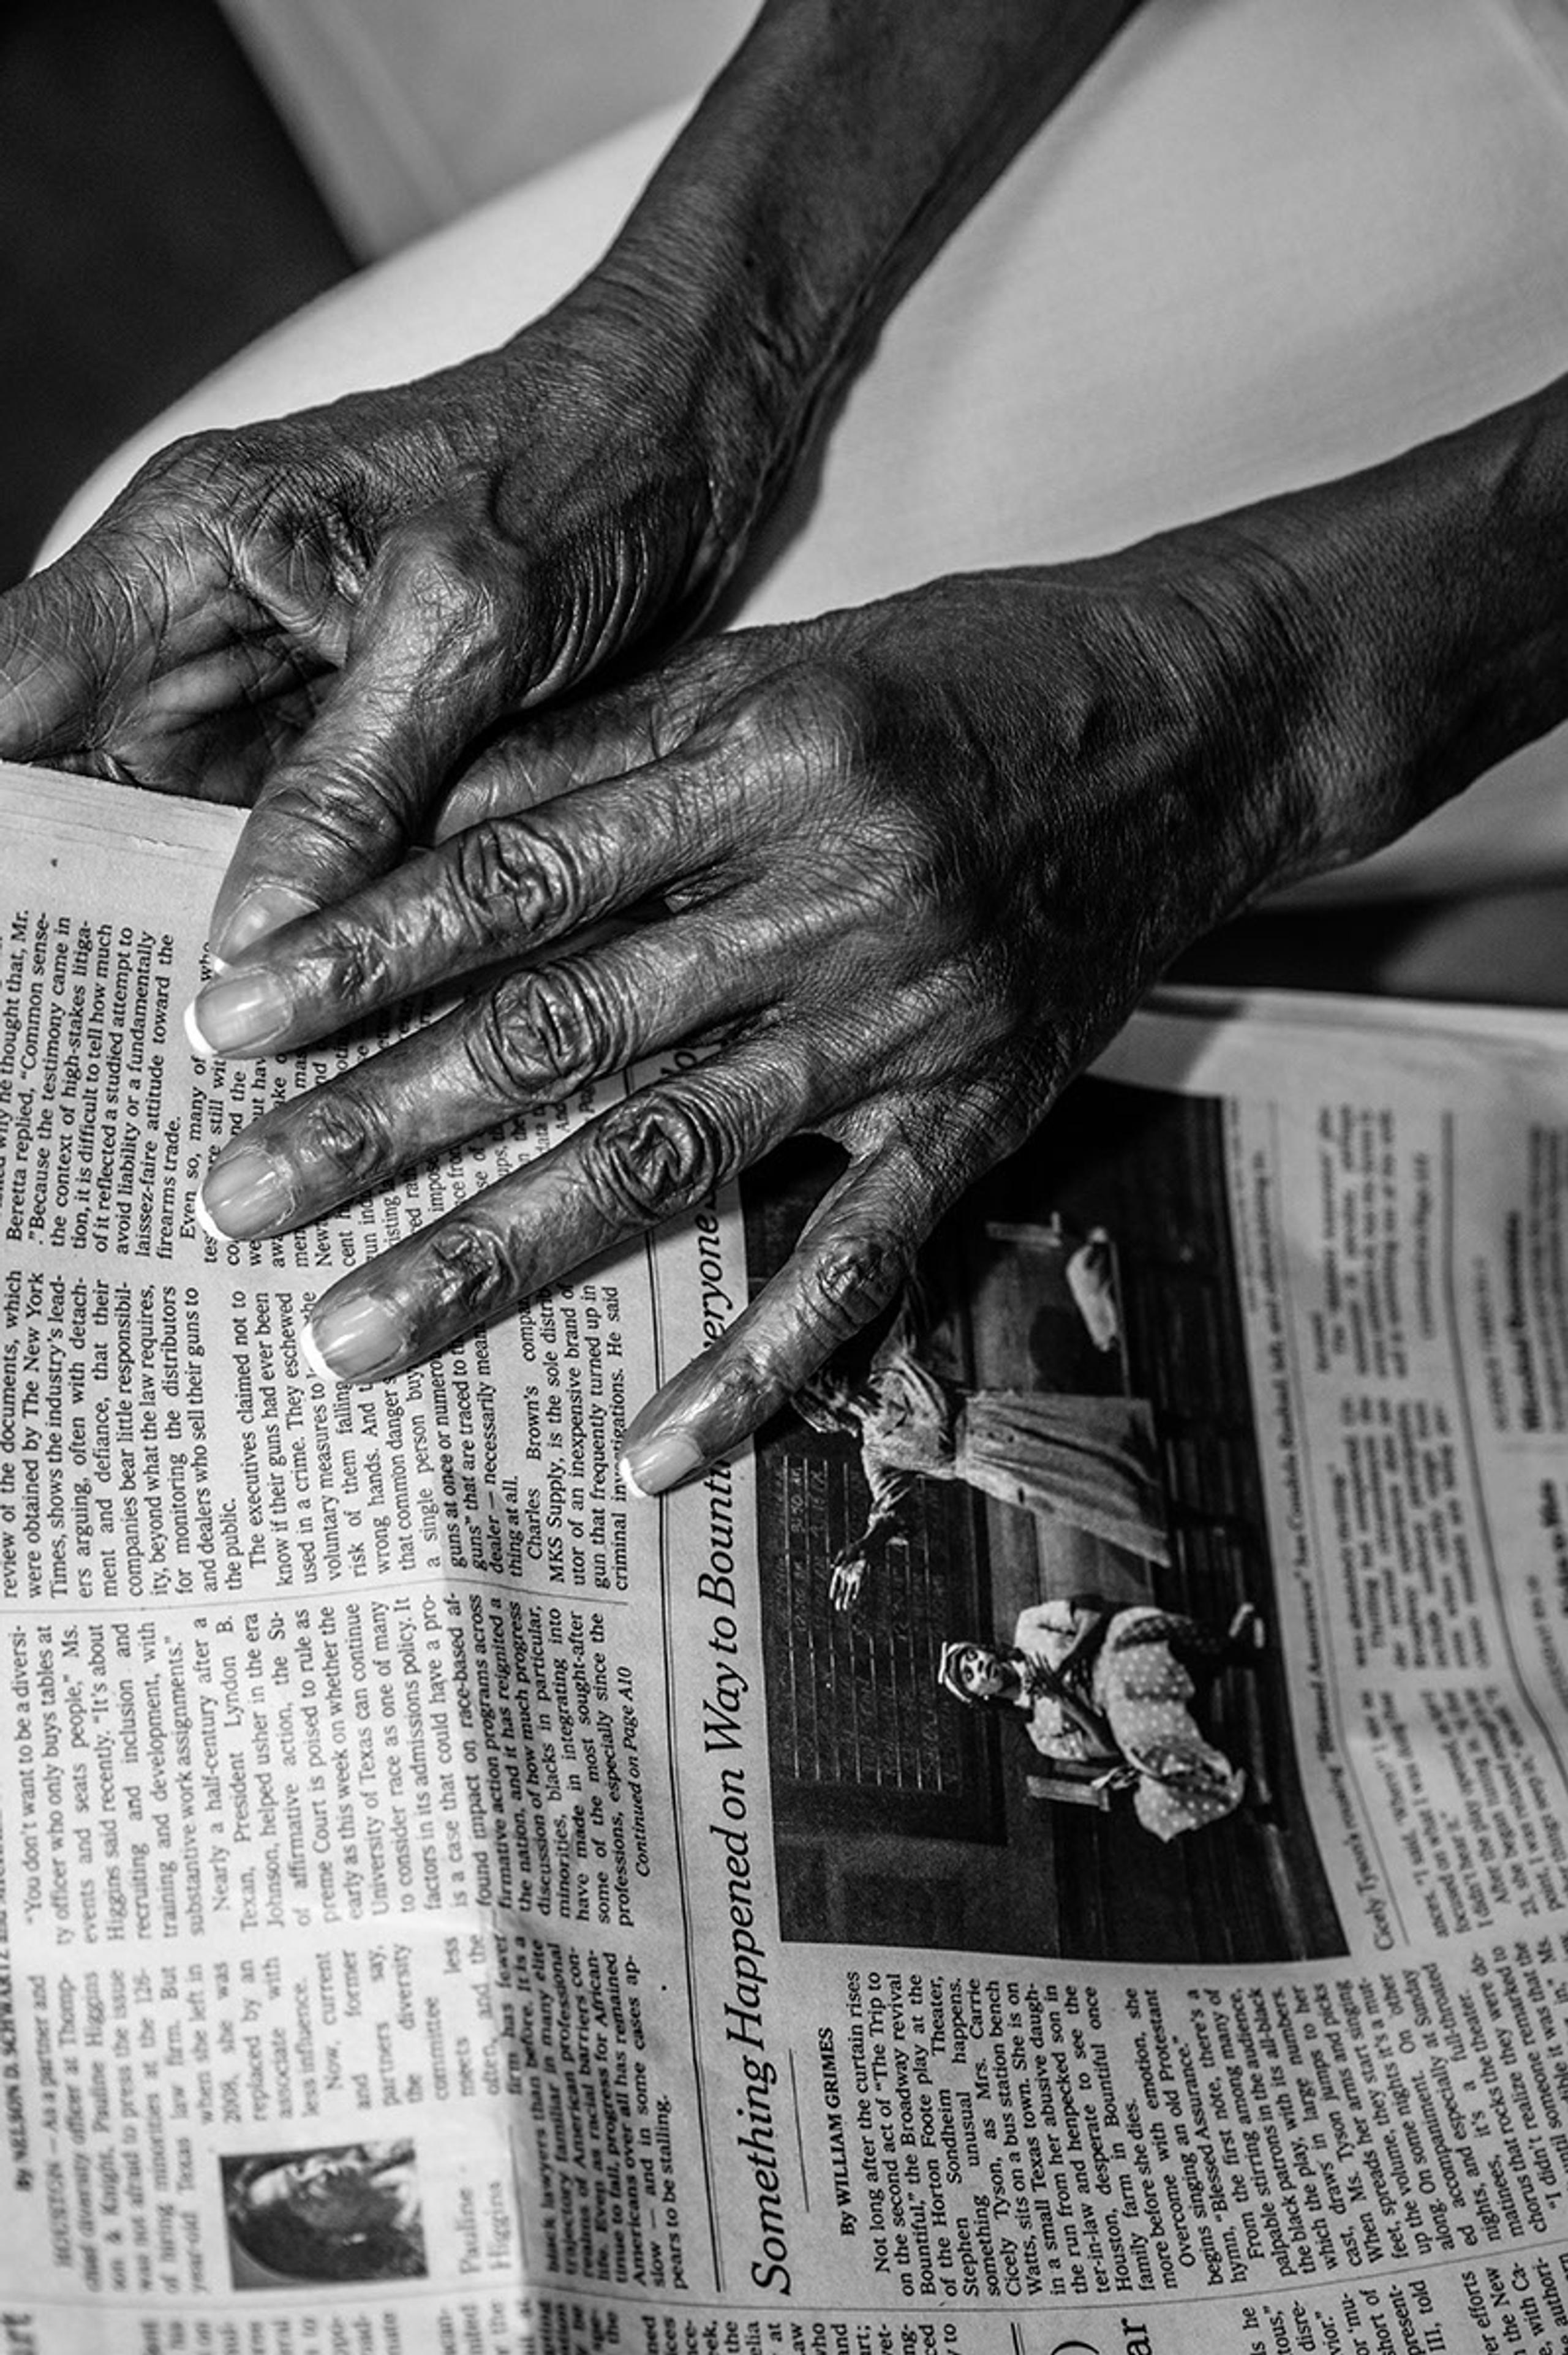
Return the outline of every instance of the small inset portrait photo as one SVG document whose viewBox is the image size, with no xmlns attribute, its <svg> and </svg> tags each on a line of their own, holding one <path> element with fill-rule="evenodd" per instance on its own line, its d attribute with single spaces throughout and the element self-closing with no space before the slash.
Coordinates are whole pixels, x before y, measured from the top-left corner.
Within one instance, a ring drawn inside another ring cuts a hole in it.
<svg viewBox="0 0 1568 2355">
<path fill-rule="evenodd" d="M 302 2282 L 368 2282 L 423 2276 L 427 2269 L 415 2151 L 411 2141 L 400 2139 L 255 2154 L 220 2159 L 233 2285 L 237 2289 L 293 2286 Z"/>
</svg>

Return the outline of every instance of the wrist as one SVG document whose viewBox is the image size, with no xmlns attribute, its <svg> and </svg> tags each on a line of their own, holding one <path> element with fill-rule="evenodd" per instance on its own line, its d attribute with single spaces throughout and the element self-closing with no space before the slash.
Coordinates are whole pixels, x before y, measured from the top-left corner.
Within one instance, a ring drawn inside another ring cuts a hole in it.
<svg viewBox="0 0 1568 2355">
<path fill-rule="evenodd" d="M 568 301 L 587 304 L 615 330 L 632 399 L 667 434 L 667 447 L 689 456 L 707 487 L 716 538 L 724 552 L 726 571 L 738 559 L 781 485 L 803 435 L 809 402 L 807 361 L 771 337 L 764 310 L 747 306 L 747 280 L 715 268 L 717 245 L 705 245 L 690 222 L 654 218 L 630 228 Z"/>
<path fill-rule="evenodd" d="M 1239 594 L 1249 602 L 1254 645 L 1274 648 L 1294 741 L 1290 798 L 1301 855 L 1281 881 L 1362 857 L 1407 829 L 1517 748 L 1568 718 L 1568 378 L 1516 405 L 1364 473 L 1224 517 L 1212 527 Z"/>
<path fill-rule="evenodd" d="M 749 486 L 764 449 L 767 421 L 738 384 L 716 325 L 644 268 L 606 264 L 591 272 L 548 314 L 532 322 L 490 357 L 499 387 L 491 412 L 505 480 L 516 474 L 528 529 L 554 451 L 562 461 L 550 498 L 558 532 L 569 538 L 579 508 L 591 537 L 607 506 L 619 516 L 624 536 L 657 552 L 667 570 L 661 591 L 666 617 L 690 627 L 717 595 L 749 544 L 756 501 Z M 597 453 L 590 469 L 583 466 L 584 443 Z"/>
<path fill-rule="evenodd" d="M 832 396 L 902 295 L 979 195 L 1081 77 L 1137 3 L 1130 0 L 976 0 L 960 12 L 944 0 L 764 0 L 752 30 L 703 99 L 594 275 L 652 304 L 663 328 L 684 351 L 699 353 L 721 504 L 749 524 L 760 518 L 810 439 Z"/>
</svg>

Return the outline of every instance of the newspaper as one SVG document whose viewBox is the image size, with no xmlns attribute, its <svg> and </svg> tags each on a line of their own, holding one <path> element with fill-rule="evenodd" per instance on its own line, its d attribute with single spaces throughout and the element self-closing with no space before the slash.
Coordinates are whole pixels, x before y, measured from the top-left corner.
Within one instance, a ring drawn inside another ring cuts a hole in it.
<svg viewBox="0 0 1568 2355">
<path fill-rule="evenodd" d="M 1568 2350 L 1568 1028 L 1554 1019 L 1287 1000 L 1157 1005 L 933 1241 L 899 1312 L 736 1460 L 656 1507 L 626 1503 L 613 1466 L 623 1421 L 780 1263 L 822 1179 L 810 1146 L 395 1384 L 319 1387 L 298 1346 L 312 1298 L 342 1271 L 610 1101 L 610 1082 L 294 1238 L 220 1247 L 192 1219 L 193 1186 L 225 1137 L 361 1047 L 198 1068 L 181 1034 L 231 815 L 16 770 L 3 775 L 0 1256 L 0 2348 L 45 2355 L 486 2355 L 517 2350 L 1018 2355 L 1493 2355 Z"/>
</svg>

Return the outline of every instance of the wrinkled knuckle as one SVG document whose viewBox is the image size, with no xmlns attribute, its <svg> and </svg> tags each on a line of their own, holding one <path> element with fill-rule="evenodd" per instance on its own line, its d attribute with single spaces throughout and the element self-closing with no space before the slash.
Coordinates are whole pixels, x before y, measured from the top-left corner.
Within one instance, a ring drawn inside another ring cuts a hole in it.
<svg viewBox="0 0 1568 2355">
<path fill-rule="evenodd" d="M 461 504 L 429 510 L 397 525 L 388 535 L 382 559 L 382 575 L 400 601 L 416 612 L 431 633 L 439 635 L 460 632 L 476 646 L 492 644 L 505 630 L 507 601 L 489 536 Z"/>
<path fill-rule="evenodd" d="M 820 658 L 803 667 L 789 682 L 793 723 L 799 735 L 811 745 L 816 759 L 841 772 L 856 768 L 867 757 L 874 733 L 876 715 L 875 698 L 868 684 L 844 663 Z"/>
<path fill-rule="evenodd" d="M 425 1241 L 426 1260 L 437 1273 L 435 1313 L 443 1328 L 453 1316 L 476 1321 L 499 1313 L 518 1296 L 517 1274 L 505 1235 L 496 1225 L 471 1213 L 458 1213 L 430 1232 Z"/>
<path fill-rule="evenodd" d="M 870 1234 L 844 1239 L 815 1254 L 805 1268 L 803 1284 L 807 1319 L 816 1331 L 840 1341 L 859 1331 L 900 1292 L 910 1275 L 910 1254 L 889 1237 Z"/>
<path fill-rule="evenodd" d="M 846 666 L 824 659 L 799 663 L 764 682 L 739 707 L 731 722 L 731 741 L 740 758 L 750 765 L 797 764 L 840 773 L 854 766 L 864 755 L 873 723 L 872 700 L 864 687 Z"/>
<path fill-rule="evenodd" d="M 731 1342 L 721 1361 L 713 1368 L 709 1380 L 705 1419 L 710 1431 L 732 1438 L 753 1430 L 772 1413 L 787 1395 L 789 1387 L 770 1358 Z"/>
<path fill-rule="evenodd" d="M 316 981 L 316 993 L 329 1007 L 342 1009 L 378 1001 L 389 990 L 391 975 L 388 944 L 372 932 L 357 930 L 347 932 L 330 943 Z"/>
<path fill-rule="evenodd" d="M 528 822 L 513 819 L 485 820 L 458 838 L 454 853 L 457 889 L 480 921 L 482 932 L 506 937 L 517 931 L 565 930 L 580 920 L 587 897 L 579 862 L 556 837 Z"/>
<path fill-rule="evenodd" d="M 383 568 L 405 593 L 418 597 L 436 609 L 461 604 L 465 600 L 469 585 L 465 544 L 471 535 L 454 517 L 433 509 L 400 521 L 388 531 L 384 546 Z"/>
<path fill-rule="evenodd" d="M 311 1099 L 298 1114 L 291 1142 L 291 1156 L 344 1189 L 356 1188 L 373 1180 L 391 1166 L 394 1158 L 389 1127 L 385 1109 L 371 1097 L 350 1089 L 340 1089 Z"/>
<path fill-rule="evenodd" d="M 257 461 L 234 432 L 208 430 L 184 434 L 165 445 L 142 465 L 129 488 L 133 493 L 154 492 L 159 495 L 206 494 L 235 485 L 248 471 L 262 471 L 264 460 Z"/>
<path fill-rule="evenodd" d="M 521 978 L 517 987 L 523 1003 L 523 1019 L 535 1042 L 536 1054 L 549 1075 L 563 1086 L 577 1083 L 625 1060 L 630 1050 L 626 1021 L 609 992 L 586 968 L 561 965 L 544 968 Z"/>
<path fill-rule="evenodd" d="M 584 1166 L 589 1183 L 607 1208 L 632 1224 L 642 1225 L 701 1200 L 730 1175 L 738 1155 L 727 1124 L 710 1107 L 695 1099 L 667 1094 L 638 1097 L 603 1116 L 584 1142 Z"/>
<path fill-rule="evenodd" d="M 522 1093 L 544 1084 L 566 1092 L 626 1058 L 624 1029 L 585 973 L 563 965 L 517 975 L 501 985 L 480 1012 L 470 1051 L 481 1079 L 502 1093 Z"/>
</svg>

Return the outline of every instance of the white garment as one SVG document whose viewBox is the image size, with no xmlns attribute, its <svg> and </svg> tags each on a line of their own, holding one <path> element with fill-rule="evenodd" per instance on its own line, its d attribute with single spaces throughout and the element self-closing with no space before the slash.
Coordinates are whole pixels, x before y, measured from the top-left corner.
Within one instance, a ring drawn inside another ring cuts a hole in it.
<svg viewBox="0 0 1568 2355">
<path fill-rule="evenodd" d="M 1548 0 L 1151 0 L 1057 116 L 965 224 L 890 324 L 834 429 L 819 481 L 802 486 L 749 581 L 739 619 L 773 621 L 860 601 L 952 570 L 1068 559 L 1380 458 L 1480 414 L 1568 369 L 1568 101 L 1542 27 L 1557 25 Z M 558 296 L 602 251 L 676 128 L 679 111 L 660 114 L 539 176 L 326 297 L 202 385 L 95 475 L 50 537 L 57 552 L 154 447 L 198 425 L 241 421 L 432 368 L 501 339 Z M 1568 864 L 1562 735 L 1517 757 L 1394 852 L 1355 872 L 1363 887 L 1449 884 Z"/>
</svg>

